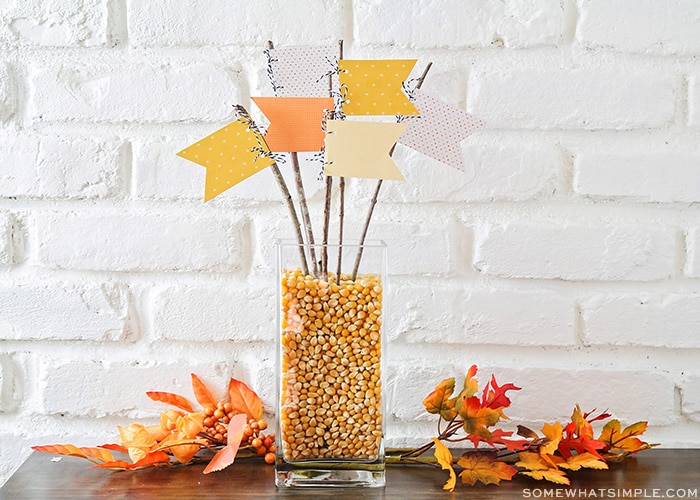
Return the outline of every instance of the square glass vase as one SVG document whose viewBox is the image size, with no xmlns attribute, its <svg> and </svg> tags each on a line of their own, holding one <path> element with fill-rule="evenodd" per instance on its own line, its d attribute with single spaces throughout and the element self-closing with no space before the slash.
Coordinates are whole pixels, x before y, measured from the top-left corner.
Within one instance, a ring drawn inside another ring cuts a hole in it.
<svg viewBox="0 0 700 500">
<path fill-rule="evenodd" d="M 303 245 L 290 241 L 278 241 L 277 246 L 277 413 L 276 486 L 281 487 L 381 487 L 385 485 L 383 367 L 386 270 L 386 246 L 382 241 L 336 245 Z"/>
</svg>

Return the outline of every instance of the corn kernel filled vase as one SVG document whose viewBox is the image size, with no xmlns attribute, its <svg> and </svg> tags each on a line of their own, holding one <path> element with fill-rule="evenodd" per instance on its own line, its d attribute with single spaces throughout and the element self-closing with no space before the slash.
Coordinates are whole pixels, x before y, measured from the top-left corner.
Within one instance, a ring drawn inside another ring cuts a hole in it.
<svg viewBox="0 0 700 500">
<path fill-rule="evenodd" d="M 276 484 L 280 486 L 301 487 L 307 486 L 380 487 L 385 485 L 384 442 L 382 382 L 383 321 L 385 314 L 383 303 L 386 262 L 386 245 L 382 242 L 367 242 L 361 245 L 302 245 L 288 240 L 277 243 L 278 257 L 278 383 Z"/>
</svg>

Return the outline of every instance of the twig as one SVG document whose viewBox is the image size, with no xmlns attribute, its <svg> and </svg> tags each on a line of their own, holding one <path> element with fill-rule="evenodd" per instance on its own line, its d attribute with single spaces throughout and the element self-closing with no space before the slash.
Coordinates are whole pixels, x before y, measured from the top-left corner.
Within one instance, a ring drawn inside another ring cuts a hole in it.
<svg viewBox="0 0 700 500">
<path fill-rule="evenodd" d="M 273 163 L 271 168 L 281 190 L 289 210 L 295 232 L 300 254 L 302 270 L 305 275 L 309 275 L 309 269 L 303 245 L 304 242 L 300 224 L 292 198 L 285 181 L 278 167 L 277 163 Z"/>
<path fill-rule="evenodd" d="M 376 203 L 382 183 L 382 179 L 379 179 L 376 186 L 375 192 L 373 196 L 359 243 L 358 251 L 353 269 L 352 278 L 354 281 L 358 272 L 363 251 L 363 247 L 365 239 Z M 421 87 L 433 62 L 429 62 L 419 78 L 415 87 L 417 90 Z M 393 154 L 395 146 L 393 146 L 389 154 L 390 156 Z"/>
<path fill-rule="evenodd" d="M 338 202 L 339 206 L 339 227 L 338 246 L 337 279 L 340 280 L 341 271 L 342 265 L 342 250 L 344 230 L 344 222 L 345 190 L 345 178 L 340 176 L 339 183 L 339 198 Z"/>
<path fill-rule="evenodd" d="M 313 275 L 318 277 L 318 264 L 316 260 L 315 248 L 315 244 L 308 207 L 299 164 L 298 155 L 296 152 L 291 152 L 292 164 L 300 209 L 306 233 L 308 246 L 309 246 L 309 255 L 312 262 Z"/>
</svg>

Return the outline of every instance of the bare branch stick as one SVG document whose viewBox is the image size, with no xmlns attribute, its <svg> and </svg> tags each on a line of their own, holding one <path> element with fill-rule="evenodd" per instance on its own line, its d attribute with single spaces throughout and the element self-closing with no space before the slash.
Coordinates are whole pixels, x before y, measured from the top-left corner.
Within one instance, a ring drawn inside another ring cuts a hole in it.
<svg viewBox="0 0 700 500">
<path fill-rule="evenodd" d="M 304 242 L 302 234 L 301 227 L 292 198 L 277 163 L 273 163 L 271 168 L 281 190 L 289 210 L 295 232 L 300 254 L 302 270 L 305 275 L 309 275 L 309 269 L 303 245 Z"/>
<path fill-rule="evenodd" d="M 344 230 L 344 218 L 345 196 L 345 178 L 340 176 L 339 183 L 339 198 L 338 202 L 339 206 L 339 227 L 338 246 L 337 279 L 340 279 L 342 264 L 342 250 Z"/>
<path fill-rule="evenodd" d="M 378 196 L 382 183 L 382 179 L 379 179 L 377 183 L 373 197 L 370 203 L 370 206 L 368 214 L 366 218 L 359 244 L 358 251 L 353 269 L 352 279 L 355 280 L 358 272 L 363 251 L 363 246 L 375 206 L 377 202 Z M 421 87 L 433 62 L 429 62 L 418 80 L 415 88 L 417 89 Z M 393 154 L 395 146 L 393 146 L 389 154 L 390 156 Z"/>
<path fill-rule="evenodd" d="M 307 241 L 309 248 L 309 252 L 314 276 L 318 276 L 318 264 L 316 260 L 315 249 L 315 244 L 308 207 L 299 164 L 298 155 L 296 152 L 291 152 L 292 164 L 297 190 L 298 199 L 303 222 L 306 231 Z"/>
</svg>

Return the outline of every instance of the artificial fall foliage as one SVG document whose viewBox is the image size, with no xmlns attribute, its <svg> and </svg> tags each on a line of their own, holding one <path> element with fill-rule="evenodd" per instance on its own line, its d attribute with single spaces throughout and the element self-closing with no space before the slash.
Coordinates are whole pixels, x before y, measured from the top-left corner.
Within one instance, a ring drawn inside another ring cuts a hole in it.
<svg viewBox="0 0 700 500">
<path fill-rule="evenodd" d="M 267 463 L 274 462 L 274 434 L 264 435 L 267 424 L 263 417 L 262 403 L 257 394 L 244 383 L 232 378 L 229 383 L 227 395 L 223 400 L 218 400 L 197 375 L 191 374 L 193 393 L 202 410 L 195 411 L 190 401 L 185 397 L 167 392 L 152 391 L 146 393 L 150 399 L 175 407 L 160 414 L 160 424 L 148 426 L 138 423 L 133 423 L 126 427 L 118 426 L 119 443 L 92 447 L 79 447 L 69 444 L 60 444 L 31 447 L 36 451 L 83 458 L 95 463 L 93 467 L 114 470 L 136 470 L 150 467 L 192 463 L 199 452 L 206 449 L 217 452 L 205 467 L 204 473 L 219 471 L 231 465 L 240 451 L 245 451 L 248 456 L 264 456 Z M 129 460 L 116 459 L 112 452 L 128 455 Z"/>
<path fill-rule="evenodd" d="M 647 429 L 647 422 L 638 422 L 623 429 L 618 420 L 609 420 L 596 439 L 592 423 L 608 419 L 612 416 L 605 412 L 595 415 L 593 411 L 584 414 L 577 404 L 569 422 L 563 426 L 558 422 L 543 425 L 541 435 L 530 429 L 519 425 L 515 438 L 512 433 L 494 426 L 507 417 L 503 411 L 511 405 L 507 392 L 521 389 L 512 384 L 498 385 L 493 375 L 479 395 L 476 366 L 472 366 L 467 373 L 461 391 L 455 395 L 455 378 L 444 379 L 424 400 L 423 404 L 429 413 L 439 415 L 437 437 L 428 445 L 402 455 L 403 460 L 413 459 L 435 445 L 435 458 L 442 469 L 449 471 L 449 478 L 443 488 L 452 491 L 456 486 L 458 476 L 464 484 L 497 484 L 518 474 L 569 486 L 567 471 L 576 471 L 582 468 L 608 469 L 607 462 L 624 460 L 627 456 L 657 445 L 647 443 L 637 438 Z M 456 460 L 444 442 L 453 443 L 470 441 L 474 447 Z"/>
<path fill-rule="evenodd" d="M 647 422 L 639 422 L 623 428 L 620 422 L 607 413 L 582 412 L 577 404 L 568 423 L 545 423 L 539 433 L 519 425 L 516 433 L 496 427 L 501 420 L 509 420 L 504 411 L 512 404 L 507 392 L 521 390 L 512 383 L 499 385 L 493 375 L 480 393 L 476 377 L 477 367 L 473 366 L 467 371 L 461 391 L 455 395 L 456 378 L 445 379 L 422 401 L 427 412 L 438 415 L 438 436 L 422 447 L 395 454 L 387 450 L 391 463 L 407 465 L 430 463 L 419 457 L 434 447 L 434 455 L 438 466 L 450 473 L 444 489 L 453 491 L 459 478 L 463 484 L 472 486 L 477 483 L 498 485 L 519 475 L 569 486 L 568 472 L 583 469 L 608 469 L 608 463 L 620 461 L 631 455 L 654 446 L 643 441 L 638 437 L 646 431 Z M 238 456 L 264 456 L 267 463 L 274 463 L 274 434 L 263 434 L 267 424 L 263 418 L 262 402 L 256 393 L 241 381 L 231 378 L 225 400 L 217 399 L 196 374 L 192 374 L 192 388 L 196 399 L 203 409 L 196 412 L 190 401 L 183 396 L 166 392 L 146 392 L 151 400 L 174 406 L 161 414 L 160 424 L 148 426 L 137 423 L 119 429 L 119 443 L 92 447 L 82 447 L 66 444 L 31 447 L 36 451 L 83 458 L 95 463 L 93 467 L 121 471 L 190 463 L 198 461 L 198 453 L 205 449 L 216 451 L 203 473 L 219 471 L 231 465 Z M 455 459 L 447 444 L 470 442 L 472 447 Z M 592 423 L 607 420 L 596 439 Z M 129 460 L 116 459 L 112 451 L 128 455 Z"/>
</svg>

